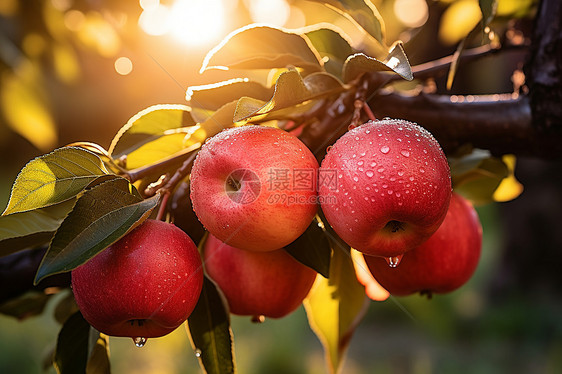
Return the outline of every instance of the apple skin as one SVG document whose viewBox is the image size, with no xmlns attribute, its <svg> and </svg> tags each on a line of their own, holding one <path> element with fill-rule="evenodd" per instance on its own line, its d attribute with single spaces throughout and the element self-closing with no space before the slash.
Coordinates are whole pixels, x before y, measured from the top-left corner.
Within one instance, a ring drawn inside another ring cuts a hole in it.
<svg viewBox="0 0 562 374">
<path fill-rule="evenodd" d="M 368 267 L 375 279 L 392 294 L 398 296 L 404 296 L 419 292 L 423 294 L 442 293 L 448 293 L 458 288 L 467 282 L 473 274 L 478 264 L 481 252 L 482 238 L 482 228 L 477 213 L 470 202 L 457 194 L 453 193 L 446 218 L 438 230 L 424 243 L 418 247 L 404 254 L 399 265 L 395 268 L 389 267 L 385 260 L 379 257 L 364 256 Z"/>
<path fill-rule="evenodd" d="M 398 256 L 414 248 L 429 238 L 438 228 L 445 216 L 452 192 L 450 170 L 445 156 L 439 144 L 429 132 L 417 124 L 402 120 L 382 120 L 368 122 L 349 131 L 338 139 L 322 161 L 320 174 L 337 173 L 337 187 L 320 183 L 319 196 L 323 211 L 329 223 L 339 236 L 352 247 L 367 255 L 387 257 Z"/>
<path fill-rule="evenodd" d="M 78 306 L 85 319 L 100 332 L 113 336 L 153 338 L 163 336 L 173 331 L 184 322 L 194 309 L 201 292 L 203 281 L 203 271 L 201 258 L 192 240 L 181 230 L 172 224 L 154 220 L 147 220 L 131 232 L 71 272 L 72 288 Z"/>
<path fill-rule="evenodd" d="M 203 254 L 206 271 L 210 278 L 214 280 L 225 296 L 231 313 L 239 315 L 262 316 L 273 318 L 282 318 L 297 309 L 309 292 L 317 275 L 315 271 L 297 261 L 283 249 L 266 252 L 247 251 L 230 246 L 209 235 L 205 244 Z"/>
<path fill-rule="evenodd" d="M 222 241 L 238 248 L 257 251 L 267 251 L 279 249 L 292 242 L 306 230 L 317 211 L 316 177 L 318 170 L 318 162 L 308 148 L 296 137 L 280 129 L 254 125 L 226 129 L 206 141 L 195 159 L 191 173 L 191 198 L 196 215 L 208 231 Z M 293 179 L 298 177 L 298 173 L 305 173 L 311 180 L 301 185 L 293 185 Z M 228 177 L 233 176 L 236 187 L 232 187 L 232 179 Z M 276 170 L 282 172 L 280 176 L 276 175 Z"/>
</svg>

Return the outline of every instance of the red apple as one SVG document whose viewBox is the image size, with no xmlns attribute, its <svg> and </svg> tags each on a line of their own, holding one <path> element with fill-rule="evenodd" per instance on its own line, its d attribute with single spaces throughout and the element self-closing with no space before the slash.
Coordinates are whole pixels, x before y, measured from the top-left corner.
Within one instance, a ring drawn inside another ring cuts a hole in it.
<svg viewBox="0 0 562 374">
<path fill-rule="evenodd" d="M 214 280 L 225 296 L 231 313 L 239 315 L 262 316 L 274 318 L 280 318 L 294 311 L 303 301 L 313 284 L 317 273 L 313 270 L 297 261 L 283 249 L 265 252 L 249 251 L 236 248 L 226 244 L 209 234 L 204 249 L 204 260 L 206 270 L 210 278 Z"/>
<path fill-rule="evenodd" d="M 138 227 L 82 265 L 72 271 L 71 275 L 73 292 L 80 311 L 86 320 L 96 329 L 108 335 L 137 338 L 138 343 L 144 343 L 143 339 L 162 336 L 171 332 L 184 322 L 194 309 L 202 289 L 203 273 L 201 258 L 192 240 L 181 230 L 172 224 L 154 220 L 147 220 Z"/>
<path fill-rule="evenodd" d="M 382 256 L 389 258 L 403 254 L 424 242 L 435 232 L 445 217 L 451 194 L 451 178 L 447 160 L 439 144 L 429 132 L 416 124 L 402 120 L 382 120 L 368 122 L 349 131 L 336 141 L 323 160 L 320 172 L 319 199 L 328 222 L 340 237 L 352 247 L 368 255 Z"/>
<path fill-rule="evenodd" d="M 480 257 L 482 240 L 482 230 L 478 216 L 471 203 L 459 195 L 454 193 L 451 200 L 448 212 L 444 221 L 438 230 L 424 243 L 415 249 L 404 254 L 398 267 L 392 268 L 380 257 L 365 256 L 365 260 L 371 272 L 377 281 L 393 295 L 401 296 L 419 292 L 430 295 L 432 293 L 446 293 L 454 290 L 465 284 L 475 271 Z"/>
<path fill-rule="evenodd" d="M 228 129 L 207 140 L 199 152 L 194 162 L 191 174 L 191 198 L 196 215 L 209 232 L 221 240 L 233 246 L 247 250 L 268 251 L 281 248 L 295 240 L 306 230 L 317 211 L 316 196 L 316 178 L 318 167 L 318 162 L 308 148 L 296 137 L 278 128 L 252 125 Z"/>
</svg>

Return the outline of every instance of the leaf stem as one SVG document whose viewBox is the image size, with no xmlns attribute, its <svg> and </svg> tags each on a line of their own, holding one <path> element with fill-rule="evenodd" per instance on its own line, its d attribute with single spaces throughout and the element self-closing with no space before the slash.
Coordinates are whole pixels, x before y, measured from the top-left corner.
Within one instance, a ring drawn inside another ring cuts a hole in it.
<svg viewBox="0 0 562 374">
<path fill-rule="evenodd" d="M 200 148 L 201 143 L 196 143 L 186 148 L 167 158 L 160 160 L 155 163 L 137 168 L 129 171 L 125 173 L 125 177 L 130 180 L 128 181 L 134 182 L 139 180 L 161 169 L 179 162 L 182 158 L 186 157 L 190 157 L 190 154 Z"/>
</svg>

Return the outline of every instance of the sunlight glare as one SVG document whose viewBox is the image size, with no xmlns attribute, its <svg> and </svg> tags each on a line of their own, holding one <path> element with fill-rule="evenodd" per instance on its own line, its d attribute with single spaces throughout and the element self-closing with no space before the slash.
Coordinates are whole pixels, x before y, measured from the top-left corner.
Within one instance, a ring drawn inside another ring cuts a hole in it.
<svg viewBox="0 0 562 374">
<path fill-rule="evenodd" d="M 255 23 L 263 23 L 281 27 L 284 26 L 288 19 L 291 10 L 289 5 L 286 0 L 249 0 L 250 5 L 249 7 L 252 19 Z"/>
<path fill-rule="evenodd" d="M 170 33 L 173 37 L 185 44 L 189 46 L 195 46 L 207 44 L 217 41 L 224 34 L 225 16 L 225 7 L 222 0 L 176 0 L 172 7 L 170 23 L 172 24 Z"/>
</svg>

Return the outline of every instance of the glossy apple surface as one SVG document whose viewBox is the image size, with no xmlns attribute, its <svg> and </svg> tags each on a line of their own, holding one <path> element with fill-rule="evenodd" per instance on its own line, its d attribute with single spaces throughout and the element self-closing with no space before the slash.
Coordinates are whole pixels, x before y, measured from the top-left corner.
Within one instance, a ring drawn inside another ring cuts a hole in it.
<svg viewBox="0 0 562 374">
<path fill-rule="evenodd" d="M 398 256 L 419 245 L 435 232 L 445 217 L 451 194 L 451 178 L 447 160 L 439 144 L 428 131 L 416 124 L 402 120 L 382 120 L 369 122 L 349 131 L 336 141 L 323 160 L 320 171 L 321 176 L 332 174 L 334 183 L 320 183 L 319 195 L 326 218 L 338 235 L 352 247 L 365 254 L 387 257 Z"/>
<path fill-rule="evenodd" d="M 480 257 L 482 240 L 482 228 L 477 214 L 470 202 L 457 194 L 453 194 L 445 220 L 437 231 L 424 243 L 415 249 L 404 254 L 399 265 L 395 268 L 389 267 L 385 260 L 379 257 L 365 256 L 365 260 L 371 272 L 377 281 L 392 294 L 398 296 L 407 295 L 419 292 L 427 294 L 436 293 L 445 293 L 455 290 L 467 282 L 473 274 L 476 268 Z"/>
<path fill-rule="evenodd" d="M 209 232 L 219 239 L 235 247 L 249 250 L 266 251 L 278 249 L 292 242 L 306 230 L 317 211 L 316 177 L 318 169 L 318 162 L 308 148 L 296 137 L 280 129 L 262 126 L 249 125 L 228 129 L 207 140 L 199 152 L 194 162 L 191 174 L 191 198 L 196 215 Z"/>
<path fill-rule="evenodd" d="M 117 336 L 150 338 L 162 336 L 171 332 L 184 322 L 194 309 L 202 289 L 203 273 L 201 258 L 192 240 L 183 231 L 171 224 L 154 220 L 147 220 L 138 227 L 85 263 L 71 272 L 72 287 L 76 301 L 83 316 L 96 329 L 108 335 Z"/>
<path fill-rule="evenodd" d="M 317 273 L 313 270 L 297 261 L 283 249 L 265 252 L 247 251 L 227 245 L 209 234 L 204 250 L 205 266 L 208 274 L 217 284 L 227 299 L 229 307 L 231 313 L 239 315 L 260 316 L 275 318 L 280 318 L 294 311 L 303 301 L 313 284 Z"/>
</svg>

